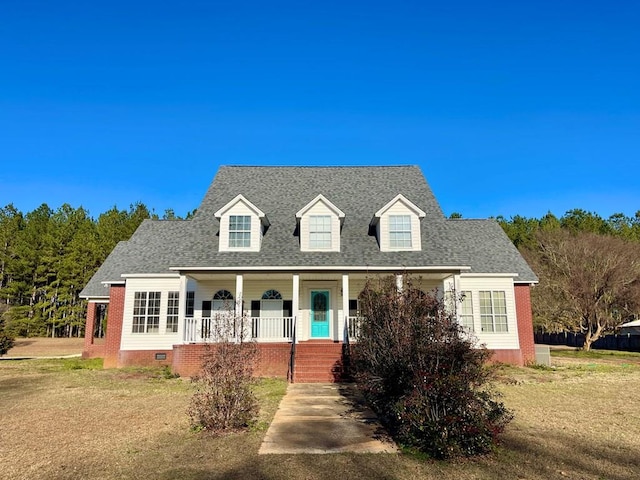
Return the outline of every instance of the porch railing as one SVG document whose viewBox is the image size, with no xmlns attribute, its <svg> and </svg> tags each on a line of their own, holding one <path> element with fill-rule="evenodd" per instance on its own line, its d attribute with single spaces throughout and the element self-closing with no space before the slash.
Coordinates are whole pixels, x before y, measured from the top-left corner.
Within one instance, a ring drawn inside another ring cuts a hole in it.
<svg viewBox="0 0 640 480">
<path fill-rule="evenodd" d="M 214 343 L 222 341 L 253 340 L 260 342 L 292 342 L 294 333 L 294 317 L 239 317 L 223 315 L 211 317 L 185 317 L 184 343 Z"/>
<path fill-rule="evenodd" d="M 353 343 L 358 339 L 360 332 L 360 326 L 362 321 L 362 317 L 356 316 L 347 316 L 346 319 L 346 331 L 348 335 L 348 339 L 349 343 Z"/>
</svg>

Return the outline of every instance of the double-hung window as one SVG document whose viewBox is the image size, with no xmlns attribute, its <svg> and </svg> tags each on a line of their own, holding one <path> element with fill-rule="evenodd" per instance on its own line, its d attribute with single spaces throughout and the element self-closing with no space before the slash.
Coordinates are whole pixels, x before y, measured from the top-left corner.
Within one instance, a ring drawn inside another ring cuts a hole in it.
<svg viewBox="0 0 640 480">
<path fill-rule="evenodd" d="M 331 249 L 331 216 L 327 215 L 311 215 L 309 218 L 309 248 L 313 250 L 318 249 L 318 250 L 325 249 Z"/>
<path fill-rule="evenodd" d="M 166 333 L 174 333 L 178 332 L 178 326 L 179 304 L 179 292 L 175 291 L 168 292 L 167 316 Z"/>
<path fill-rule="evenodd" d="M 411 248 L 412 246 L 411 231 L 411 215 L 389 215 L 389 244 L 390 248 L 394 249 Z"/>
<path fill-rule="evenodd" d="M 132 333 L 158 333 L 160 320 L 160 304 L 161 292 L 135 292 L 134 296 L 133 319 L 133 324 Z"/>
<path fill-rule="evenodd" d="M 481 326 L 482 332 L 508 332 L 507 314 L 505 292 L 503 291 L 479 291 Z"/>
<path fill-rule="evenodd" d="M 460 304 L 459 315 L 460 324 L 468 331 L 474 331 L 473 310 L 473 299 L 471 291 L 462 291 L 462 299 Z"/>
<path fill-rule="evenodd" d="M 249 248 L 251 243 L 251 216 L 246 215 L 229 215 L 229 248 Z"/>
</svg>

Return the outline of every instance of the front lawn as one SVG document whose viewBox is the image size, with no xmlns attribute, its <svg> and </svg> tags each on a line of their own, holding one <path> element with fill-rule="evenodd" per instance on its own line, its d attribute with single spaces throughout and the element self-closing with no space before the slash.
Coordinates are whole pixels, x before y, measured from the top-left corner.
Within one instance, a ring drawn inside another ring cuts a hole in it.
<svg viewBox="0 0 640 480">
<path fill-rule="evenodd" d="M 570 352 L 555 356 L 553 369 L 504 367 L 498 386 L 508 407 L 514 410 L 516 416 L 504 435 L 502 444 L 495 453 L 484 458 L 446 463 L 427 460 L 408 454 L 279 455 L 259 456 L 257 452 L 263 436 L 286 386 L 282 380 L 263 380 L 257 390 L 262 407 L 261 419 L 250 432 L 217 438 L 190 431 L 186 411 L 192 389 L 189 381 L 169 377 L 163 370 L 147 369 L 101 370 L 99 361 L 72 359 L 54 360 L 0 361 L 0 471 L 6 479 L 74 479 L 87 478 L 110 479 L 235 479 L 344 479 L 348 478 L 423 479 L 623 479 L 634 478 L 640 470 L 640 417 L 637 413 L 637 400 L 640 396 L 640 365 L 625 357 L 616 360 L 591 358 L 584 360 Z"/>
</svg>

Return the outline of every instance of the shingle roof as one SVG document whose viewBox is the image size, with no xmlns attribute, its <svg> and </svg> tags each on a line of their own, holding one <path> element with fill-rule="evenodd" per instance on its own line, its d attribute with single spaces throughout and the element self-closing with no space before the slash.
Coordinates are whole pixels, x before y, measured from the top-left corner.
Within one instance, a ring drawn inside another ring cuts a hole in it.
<svg viewBox="0 0 640 480">
<path fill-rule="evenodd" d="M 473 272 L 519 274 L 517 281 L 529 282 L 538 280 L 498 224 L 490 220 L 446 220 L 420 169 L 415 166 L 371 167 L 234 167 L 221 167 L 209 188 L 194 218 L 187 221 L 145 220 L 128 242 L 120 242 L 81 293 L 86 297 L 105 295 L 102 281 L 121 281 L 120 275 L 127 273 L 168 273 L 170 267 L 236 267 L 240 268 L 302 266 L 470 266 Z M 380 252 L 375 237 L 368 235 L 370 222 L 375 212 L 400 193 L 425 212 L 426 216 L 421 222 L 422 252 Z M 271 224 L 264 236 L 260 252 L 218 252 L 219 222 L 213 214 L 241 193 L 266 214 Z M 321 193 L 346 214 L 341 233 L 341 252 L 302 252 L 295 232 L 296 222 L 295 213 Z"/>
</svg>

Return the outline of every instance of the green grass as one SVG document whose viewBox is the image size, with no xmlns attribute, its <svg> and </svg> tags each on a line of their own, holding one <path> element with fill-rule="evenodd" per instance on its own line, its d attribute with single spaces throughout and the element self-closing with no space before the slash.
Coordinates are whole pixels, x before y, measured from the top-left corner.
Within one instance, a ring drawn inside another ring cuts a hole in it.
<svg viewBox="0 0 640 480">
<path fill-rule="evenodd" d="M 557 350 L 551 350 L 551 356 L 559 358 L 590 359 L 611 359 L 618 360 L 629 359 L 635 361 L 640 361 L 640 353 L 636 352 L 629 352 L 609 350 L 594 350 L 586 351 L 579 349 L 566 350 L 564 349 L 559 349 Z"/>
</svg>

